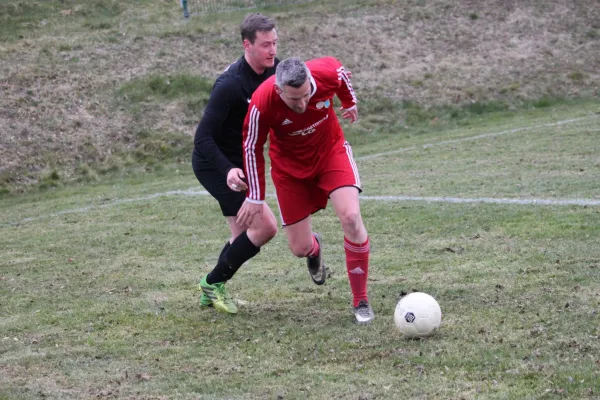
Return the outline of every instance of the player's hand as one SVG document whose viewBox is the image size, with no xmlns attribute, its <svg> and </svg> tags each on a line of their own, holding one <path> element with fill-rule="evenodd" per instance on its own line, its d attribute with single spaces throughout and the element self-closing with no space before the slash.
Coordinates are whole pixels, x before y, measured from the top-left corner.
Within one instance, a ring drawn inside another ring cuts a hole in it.
<svg viewBox="0 0 600 400">
<path fill-rule="evenodd" d="M 244 181 L 245 177 L 243 170 L 239 168 L 232 168 L 227 175 L 227 184 L 230 189 L 237 192 L 244 191 L 248 189 L 247 185 Z"/>
<path fill-rule="evenodd" d="M 258 219 L 262 218 L 263 204 L 258 204 L 247 201 L 244 201 L 243 205 L 238 212 L 236 222 L 240 225 L 251 226 L 254 221 Z"/>
<path fill-rule="evenodd" d="M 356 104 L 352 107 L 347 109 L 341 108 L 342 112 L 342 118 L 347 119 L 352 123 L 356 122 L 358 119 L 358 110 Z"/>
</svg>

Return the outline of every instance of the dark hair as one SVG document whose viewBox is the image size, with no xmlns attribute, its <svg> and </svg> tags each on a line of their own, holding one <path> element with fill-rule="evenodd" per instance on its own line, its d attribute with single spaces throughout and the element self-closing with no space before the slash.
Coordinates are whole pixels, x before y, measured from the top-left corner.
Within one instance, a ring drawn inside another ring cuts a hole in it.
<svg viewBox="0 0 600 400">
<path fill-rule="evenodd" d="M 253 45 L 256 38 L 256 34 L 258 31 L 263 32 L 269 32 L 275 28 L 275 23 L 273 19 L 259 13 L 254 13 L 246 16 L 241 25 L 241 35 L 242 41 L 246 39 L 250 41 Z"/>
</svg>

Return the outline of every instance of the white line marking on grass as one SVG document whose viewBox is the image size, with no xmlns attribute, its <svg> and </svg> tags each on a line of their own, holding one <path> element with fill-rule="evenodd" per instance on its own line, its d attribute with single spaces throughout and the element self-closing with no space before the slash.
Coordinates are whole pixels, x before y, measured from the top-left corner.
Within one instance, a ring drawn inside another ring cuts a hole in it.
<svg viewBox="0 0 600 400">
<path fill-rule="evenodd" d="M 567 206 L 571 205 L 580 206 L 600 206 L 600 200 L 578 199 L 554 199 L 532 198 L 528 199 L 480 197 L 476 198 L 438 197 L 402 196 L 388 195 L 373 196 L 361 195 L 359 199 L 367 201 L 396 202 L 412 201 L 454 203 L 481 203 L 500 204 L 507 205 L 511 204 L 524 205 L 544 205 Z M 119 199 L 103 204 L 72 209 L 35 217 L 25 218 L 18 222 L 11 222 L 0 224 L 0 226 L 9 226 L 49 218 L 70 214 L 82 213 L 96 209 L 106 208 L 122 204 L 155 199 L 160 197 L 175 196 L 210 196 L 209 193 L 203 190 L 195 190 L 191 188 L 186 190 L 177 190 L 153 194 L 140 197 L 125 199 Z M 275 194 L 266 194 L 270 198 L 275 198 Z"/>
<path fill-rule="evenodd" d="M 504 204 L 533 205 L 555 205 L 564 206 L 568 205 L 587 206 L 600 206 L 600 200 L 576 199 L 541 199 L 537 198 L 527 199 L 503 198 L 490 198 L 486 197 L 476 198 L 437 197 L 401 196 L 361 196 L 361 200 L 368 200 L 388 202 L 416 201 L 454 203 L 481 203 Z"/>
<path fill-rule="evenodd" d="M 97 209 L 111 207 L 116 205 L 134 202 L 150 200 L 157 198 L 176 195 L 195 196 L 200 195 L 202 196 L 211 195 L 207 192 L 190 189 L 184 190 L 178 190 L 156 193 L 150 195 L 133 198 L 123 199 L 117 199 L 113 201 L 102 204 L 89 206 L 73 209 L 65 210 L 54 213 L 36 217 L 24 218 L 21 222 L 28 222 L 45 218 L 58 216 L 75 213 L 81 213 Z"/>
<path fill-rule="evenodd" d="M 556 122 L 513 129 L 499 132 L 489 133 L 474 136 L 431 143 L 404 148 L 356 157 L 357 161 L 367 160 L 385 156 L 397 154 L 414 150 L 421 148 L 424 149 L 431 147 L 457 143 L 490 137 L 503 135 L 528 130 L 539 128 L 558 126 L 584 120 L 599 117 L 593 116 L 588 116 L 572 119 L 564 120 Z"/>
<path fill-rule="evenodd" d="M 534 205 L 563 205 L 594 206 L 600 205 L 600 200 L 572 199 L 522 199 L 500 198 L 470 198 L 436 197 L 398 196 L 360 196 L 363 200 L 386 201 L 416 201 L 458 203 L 482 203 L 505 204 Z M 177 195 L 192 196 L 209 196 L 208 192 L 191 188 L 186 190 L 177 190 L 158 193 L 140 197 L 125 199 L 118 199 L 108 203 L 60 211 L 55 213 L 33 217 L 25 218 L 18 222 L 0 223 L 0 226 L 9 226 L 32 221 L 76 213 L 81 213 L 96 209 L 110 207 L 121 204 L 133 202 L 150 200 L 161 197 Z M 367 155 L 354 158 L 358 160 L 366 160 L 409 151 L 419 148 L 427 148 L 435 146 L 463 142 L 539 128 L 558 126 L 588 119 L 599 118 L 595 116 L 587 116 L 550 123 L 518 128 L 499 132 L 482 134 L 476 136 L 450 140 L 398 149 L 391 151 Z M 272 193 L 269 197 L 275 197 Z"/>
</svg>

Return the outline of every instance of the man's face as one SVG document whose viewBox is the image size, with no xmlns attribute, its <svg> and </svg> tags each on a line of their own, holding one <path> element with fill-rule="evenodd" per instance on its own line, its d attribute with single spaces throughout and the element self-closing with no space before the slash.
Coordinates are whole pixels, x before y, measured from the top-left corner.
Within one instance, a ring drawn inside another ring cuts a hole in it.
<svg viewBox="0 0 600 400">
<path fill-rule="evenodd" d="M 292 87 L 287 85 L 282 88 L 276 87 L 277 92 L 288 107 L 298 114 L 301 114 L 305 112 L 307 108 L 310 99 L 311 89 L 310 80 L 309 82 L 308 78 L 304 84 L 297 88 Z"/>
<path fill-rule="evenodd" d="M 257 31 L 254 43 L 252 43 L 246 39 L 244 41 L 244 47 L 252 65 L 258 68 L 270 68 L 274 66 L 275 57 L 277 52 L 277 40 L 278 38 L 275 29 L 268 31 Z"/>
</svg>

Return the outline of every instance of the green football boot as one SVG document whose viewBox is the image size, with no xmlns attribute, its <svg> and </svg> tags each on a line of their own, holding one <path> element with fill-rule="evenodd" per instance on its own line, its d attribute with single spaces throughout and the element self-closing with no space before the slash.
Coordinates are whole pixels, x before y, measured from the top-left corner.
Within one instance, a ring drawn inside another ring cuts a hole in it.
<svg viewBox="0 0 600 400">
<path fill-rule="evenodd" d="M 202 292 L 200 300 L 200 305 L 210 307 L 214 306 L 213 305 L 212 300 L 202 291 L 201 286 L 199 288 Z"/>
<path fill-rule="evenodd" d="M 207 275 L 200 281 L 199 288 L 202 292 L 202 295 L 200 299 L 200 304 L 204 306 L 208 306 L 212 305 L 216 310 L 224 313 L 235 314 L 238 312 L 237 307 L 232 298 L 227 292 L 225 288 L 225 284 L 223 283 L 208 284 L 206 281 Z"/>
</svg>

